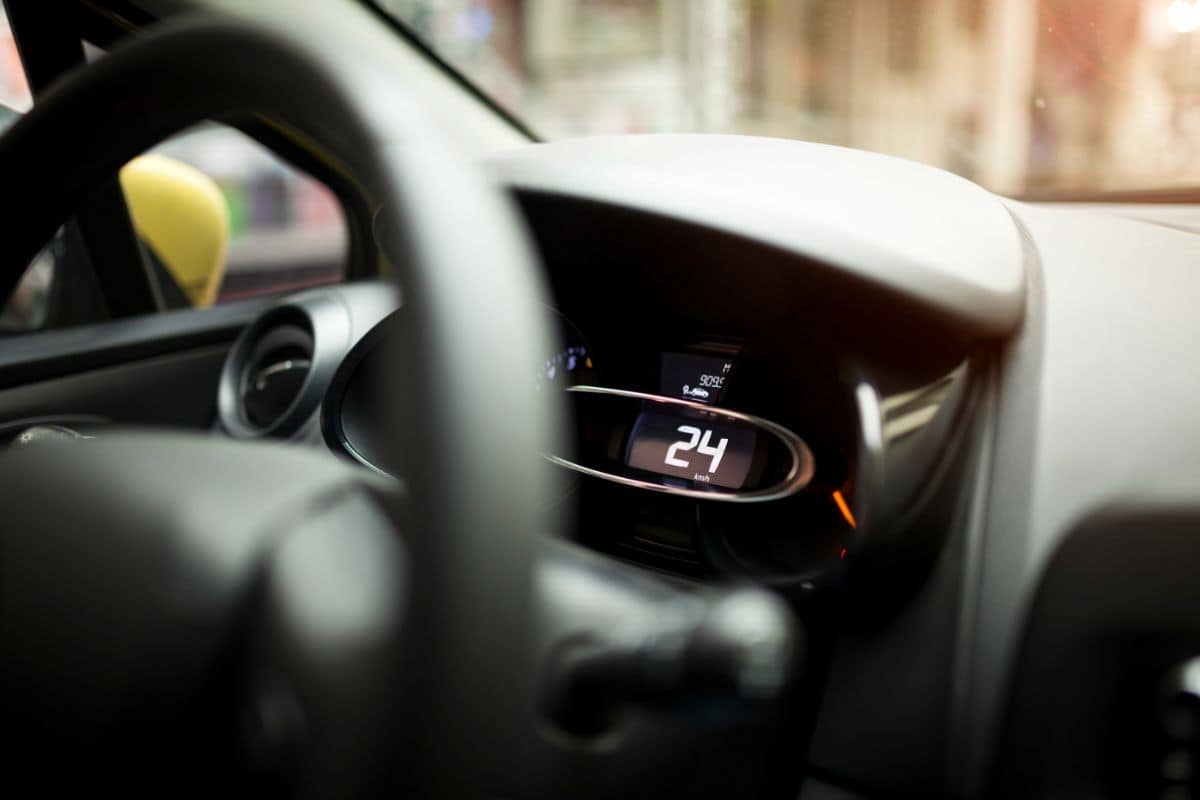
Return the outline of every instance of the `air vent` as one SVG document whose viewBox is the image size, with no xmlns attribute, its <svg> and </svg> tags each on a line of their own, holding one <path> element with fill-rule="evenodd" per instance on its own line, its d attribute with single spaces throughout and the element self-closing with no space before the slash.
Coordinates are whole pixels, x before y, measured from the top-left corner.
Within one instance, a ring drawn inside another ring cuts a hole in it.
<svg viewBox="0 0 1200 800">
<path fill-rule="evenodd" d="M 298 399 L 312 368 L 313 340 L 311 332 L 300 324 L 282 323 L 266 332 L 253 346 L 246 360 L 239 383 L 239 412 L 243 422 L 250 428 L 266 432 L 279 422 Z"/>
<path fill-rule="evenodd" d="M 348 347 L 350 326 L 346 305 L 330 293 L 309 292 L 294 296 L 265 312 L 245 330 L 232 347 L 224 365 L 218 391 L 218 421 L 222 431 L 239 438 L 267 438 L 290 439 L 310 437 L 317 428 L 320 403 L 333 373 Z"/>
</svg>

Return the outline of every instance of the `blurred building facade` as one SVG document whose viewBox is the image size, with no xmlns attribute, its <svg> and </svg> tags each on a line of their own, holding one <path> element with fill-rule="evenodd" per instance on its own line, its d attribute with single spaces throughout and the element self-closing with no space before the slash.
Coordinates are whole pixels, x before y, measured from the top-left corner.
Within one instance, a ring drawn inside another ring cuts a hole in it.
<svg viewBox="0 0 1200 800">
<path fill-rule="evenodd" d="M 671 131 L 734 132 L 814 140 L 886 152 L 942 166 L 1005 192 L 1071 188 L 1116 189 L 1200 184 L 1200 0 L 383 0 L 385 4 L 501 101 L 549 137 L 614 132 Z"/>
<path fill-rule="evenodd" d="M 1005 193 L 1047 189 L 1117 189 L 1200 185 L 1200 0 L 378 0 L 500 101 L 548 138 L 586 134 L 665 131 L 733 132 L 804 139 L 891 153 L 949 169 Z M 10 34 L 0 16 L 0 103 L 26 109 L 30 101 Z"/>
</svg>

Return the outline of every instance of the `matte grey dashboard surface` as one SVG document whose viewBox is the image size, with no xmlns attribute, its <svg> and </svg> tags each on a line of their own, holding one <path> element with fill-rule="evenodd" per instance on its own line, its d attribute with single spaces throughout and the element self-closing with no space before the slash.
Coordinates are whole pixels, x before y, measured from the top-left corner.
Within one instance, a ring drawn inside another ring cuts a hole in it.
<svg viewBox="0 0 1200 800">
<path fill-rule="evenodd" d="M 1072 203 L 1056 203 L 1053 208 L 1099 212 L 1142 221 L 1170 228 L 1200 234 L 1200 204 L 1190 203 L 1110 203 L 1094 204 Z"/>
<path fill-rule="evenodd" d="M 1019 235 L 1001 201 L 972 183 L 936 169 L 895 158 L 830 146 L 764 138 L 706 135 L 650 135 L 579 139 L 519 148 L 490 158 L 486 165 L 501 183 L 522 193 L 557 195 L 627 207 L 729 232 L 838 267 L 865 280 L 881 284 L 953 320 L 975 338 L 998 338 L 1015 331 L 1023 315 L 1025 282 Z"/>
<path fill-rule="evenodd" d="M 971 721 L 968 786 L 978 791 L 984 785 L 992 735 L 1007 701 L 1004 694 L 1032 598 L 1050 560 L 1080 521 L 1103 511 L 1135 505 L 1142 509 L 1195 509 L 1200 478 L 1200 371 L 1196 370 L 1197 300 L 1200 295 L 1200 237 L 1175 229 L 1081 209 L 1011 203 L 1010 207 L 1029 237 L 1031 256 L 1031 300 L 1026 324 L 1007 349 L 996 425 L 994 457 L 976 615 L 970 623 L 973 641 L 969 698 L 962 715 Z"/>
</svg>

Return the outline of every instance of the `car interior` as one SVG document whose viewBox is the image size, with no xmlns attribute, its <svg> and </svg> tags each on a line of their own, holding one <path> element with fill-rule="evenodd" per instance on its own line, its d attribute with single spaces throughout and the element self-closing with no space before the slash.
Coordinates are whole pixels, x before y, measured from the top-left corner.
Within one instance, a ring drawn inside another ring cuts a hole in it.
<svg viewBox="0 0 1200 800">
<path fill-rule="evenodd" d="M 541 139 L 376 3 L 353 0 L 4 0 L 33 104 L 0 114 L 0 295 L 13 308 L 0 317 L 0 733 L 11 785 L 141 796 L 589 798 L 1190 798 L 1200 791 L 1200 385 L 1194 350 L 1200 331 L 1200 193 L 1045 199 L 1004 195 L 937 167 L 867 150 L 780 138 L 687 131 Z M 304 192 L 300 212 L 331 230 L 287 246 L 259 235 L 260 261 L 237 231 L 258 200 L 228 206 L 228 185 L 183 162 L 167 143 L 216 126 L 261 154 L 211 147 L 215 161 L 269 159 L 270 191 Z"/>
</svg>

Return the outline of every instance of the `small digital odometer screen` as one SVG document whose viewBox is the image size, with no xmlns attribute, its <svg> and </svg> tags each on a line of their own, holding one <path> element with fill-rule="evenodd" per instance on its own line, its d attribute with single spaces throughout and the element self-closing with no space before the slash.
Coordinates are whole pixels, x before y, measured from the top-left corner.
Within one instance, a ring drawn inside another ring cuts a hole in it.
<svg viewBox="0 0 1200 800">
<path fill-rule="evenodd" d="M 732 358 L 703 354 L 666 352 L 661 355 L 661 393 L 665 395 L 705 403 L 719 403 L 725 391 L 734 365 Z"/>
<path fill-rule="evenodd" d="M 639 415 L 630 434 L 626 462 L 632 467 L 701 484 L 711 484 L 730 489 L 742 489 L 753 465 L 757 435 L 754 430 L 725 422 L 713 422 L 678 415 L 647 411 Z"/>
</svg>

